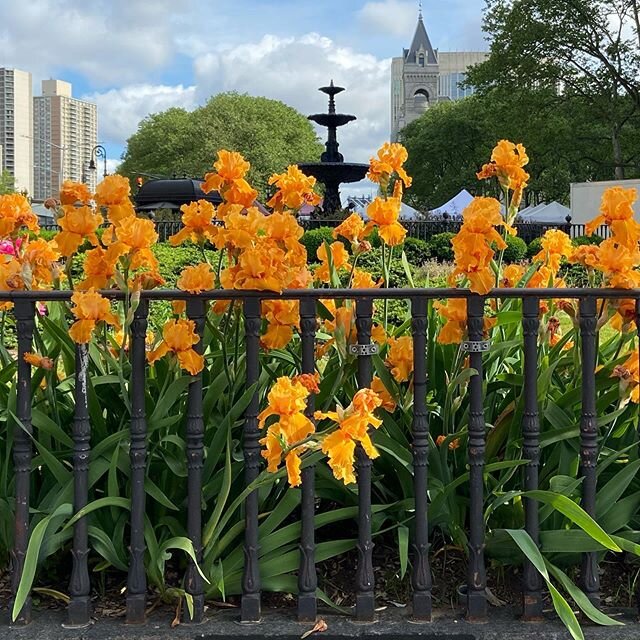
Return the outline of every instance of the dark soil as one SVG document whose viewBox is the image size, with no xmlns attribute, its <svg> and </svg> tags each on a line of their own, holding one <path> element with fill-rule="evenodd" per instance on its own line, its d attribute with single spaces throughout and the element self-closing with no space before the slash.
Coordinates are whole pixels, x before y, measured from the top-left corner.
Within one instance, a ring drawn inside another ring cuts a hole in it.
<svg viewBox="0 0 640 640">
<path fill-rule="evenodd" d="M 378 541 L 374 549 L 374 569 L 376 580 L 376 601 L 379 608 L 405 608 L 411 601 L 410 564 L 403 576 L 396 547 Z M 466 557 L 460 548 L 443 545 L 430 555 L 433 584 L 433 604 L 436 609 L 459 609 L 462 604 L 458 594 L 460 586 L 466 584 Z M 608 556 L 600 564 L 602 603 L 605 607 L 618 608 L 634 607 L 636 603 L 635 593 L 640 572 L 640 566 L 622 556 Z M 319 586 L 337 607 L 345 610 L 354 605 L 354 588 L 357 554 L 355 550 L 347 554 L 318 564 Z M 126 576 L 118 572 L 104 572 L 92 575 L 94 594 L 94 609 L 96 617 L 120 618 L 125 616 L 125 598 Z M 488 597 L 493 606 L 518 606 L 520 602 L 521 568 L 495 565 L 487 559 L 487 573 Z M 62 609 L 66 604 L 62 596 L 67 593 L 68 576 L 41 573 L 33 597 L 34 609 Z M 156 590 L 149 589 L 149 613 L 156 611 L 172 616 L 176 614 L 177 597 L 164 602 Z M 264 608 L 293 608 L 296 604 L 295 594 L 263 593 Z M 8 570 L 0 570 L 0 609 L 8 609 L 11 598 Z M 230 608 L 239 607 L 239 597 L 233 595 L 224 602 L 209 602 L 208 606 Z M 167 584 L 178 586 L 181 582 L 181 572 L 176 569 L 167 571 Z M 568 575 L 579 585 L 579 570 L 567 569 Z"/>
</svg>

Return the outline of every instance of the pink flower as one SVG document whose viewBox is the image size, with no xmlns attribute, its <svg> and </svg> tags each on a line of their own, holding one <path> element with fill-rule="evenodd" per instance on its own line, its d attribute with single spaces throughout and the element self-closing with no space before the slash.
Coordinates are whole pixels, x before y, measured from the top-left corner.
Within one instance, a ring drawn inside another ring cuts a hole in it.
<svg viewBox="0 0 640 640">
<path fill-rule="evenodd" d="M 8 240 L 4 240 L 0 241 L 0 254 L 9 255 L 16 255 L 16 249 L 19 249 L 22 243 L 22 238 L 18 238 L 15 242 Z"/>
</svg>

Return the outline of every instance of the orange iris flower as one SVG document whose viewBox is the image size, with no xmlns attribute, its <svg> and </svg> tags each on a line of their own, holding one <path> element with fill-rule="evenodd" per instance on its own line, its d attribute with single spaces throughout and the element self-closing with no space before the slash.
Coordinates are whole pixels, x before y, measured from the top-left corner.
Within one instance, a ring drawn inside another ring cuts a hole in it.
<svg viewBox="0 0 640 640">
<path fill-rule="evenodd" d="M 366 226 L 366 232 L 369 233 L 376 225 L 378 228 L 378 232 L 384 243 L 390 246 L 396 246 L 403 243 L 406 233 L 406 229 L 398 221 L 402 203 L 400 197 L 392 197 L 385 200 L 377 196 L 368 206 L 366 211 L 370 221 Z"/>
<path fill-rule="evenodd" d="M 98 322 L 105 322 L 110 325 L 119 326 L 118 318 L 111 311 L 110 302 L 94 290 L 90 290 L 86 292 L 78 291 L 72 295 L 71 300 L 74 305 L 71 310 L 72 314 L 76 317 L 76 321 L 69 330 L 69 334 L 75 343 L 84 344 L 90 341 L 92 332 Z"/>
<path fill-rule="evenodd" d="M 604 192 L 601 204 L 600 215 L 586 225 L 586 232 L 589 236 L 593 234 L 601 224 L 607 224 L 611 229 L 618 243 L 627 247 L 631 250 L 635 249 L 640 239 L 640 225 L 634 218 L 634 211 L 633 206 L 637 198 L 637 192 L 636 188 L 625 189 L 621 187 L 612 187 Z"/>
<path fill-rule="evenodd" d="M 218 227 L 212 223 L 216 216 L 216 211 L 214 206 L 206 200 L 202 199 L 196 202 L 192 202 L 181 206 L 183 228 L 176 234 L 170 237 L 169 241 L 173 246 L 177 246 L 188 239 L 194 242 L 202 243 L 207 239 L 213 242 L 216 238 L 218 231 Z"/>
<path fill-rule="evenodd" d="M 411 336 L 403 336 L 399 338 L 390 338 L 388 342 L 390 346 L 386 361 L 386 365 L 391 369 L 391 373 L 397 382 L 407 382 L 413 372 L 414 363 L 413 360 L 413 340 Z"/>
<path fill-rule="evenodd" d="M 295 164 L 288 167 L 286 172 L 281 174 L 275 174 L 269 178 L 269 185 L 275 185 L 277 190 L 274 196 L 267 202 L 267 206 L 271 207 L 277 212 L 282 212 L 285 208 L 295 210 L 299 209 L 306 204 L 313 206 L 319 205 L 321 199 L 319 195 L 314 192 L 316 181 L 315 177 L 305 175 Z"/>
<path fill-rule="evenodd" d="M 379 456 L 370 438 L 369 427 L 378 428 L 383 422 L 373 415 L 373 411 L 382 405 L 382 399 L 372 389 L 361 389 L 355 395 L 350 405 L 345 410 L 338 406 L 335 412 L 316 412 L 315 419 L 327 419 L 337 424 L 339 428 L 325 437 L 322 443 L 322 451 L 328 455 L 328 463 L 336 478 L 343 481 L 346 485 L 356 482 L 354 467 L 356 443 L 360 443 L 368 456 L 373 459 Z"/>
<path fill-rule="evenodd" d="M 38 219 L 31 209 L 29 202 L 22 194 L 12 194 L 0 195 L 0 238 L 12 236 L 16 234 L 21 228 L 25 227 L 30 230 L 37 233 L 39 230 Z"/>
<path fill-rule="evenodd" d="M 96 231 L 103 222 L 103 217 L 99 212 L 95 212 L 90 206 L 75 207 L 74 205 L 62 205 L 63 214 L 58 220 L 58 224 L 62 230 L 56 234 L 55 241 L 62 255 L 68 258 L 75 253 L 86 239 L 94 246 L 98 245 L 98 239 L 96 235 Z"/>
<path fill-rule="evenodd" d="M 286 346 L 290 342 L 293 337 L 293 328 L 299 329 L 299 302 L 294 300 L 266 300 L 262 302 L 262 314 L 268 324 L 266 333 L 261 337 L 261 345 L 267 349 L 280 349 Z"/>
<path fill-rule="evenodd" d="M 92 195 L 87 185 L 69 180 L 65 180 L 62 185 L 60 191 L 60 203 L 63 205 L 75 205 L 78 201 L 84 205 L 88 205 L 92 197 Z"/>
<path fill-rule="evenodd" d="M 349 254 L 342 242 L 335 242 L 328 246 L 330 248 L 332 265 L 335 271 L 342 269 L 346 269 L 350 268 L 349 259 Z M 328 256 L 327 251 L 327 245 L 321 244 L 317 251 L 317 256 L 322 264 L 316 268 L 314 275 L 316 279 L 322 282 L 330 282 L 331 277 L 330 273 Z"/>
<path fill-rule="evenodd" d="M 191 320 L 179 319 L 167 321 L 163 328 L 163 339 L 159 345 L 148 354 L 148 362 L 152 364 L 169 353 L 175 354 L 181 367 L 193 375 L 197 375 L 204 367 L 204 357 L 193 349 L 193 345 L 197 344 L 201 340 L 195 331 L 195 322 Z"/>
<path fill-rule="evenodd" d="M 286 377 L 279 377 L 268 395 L 268 407 L 258 415 L 259 427 L 264 428 L 266 421 L 269 417 L 275 416 L 279 419 L 268 427 L 266 437 L 259 441 L 267 448 L 261 453 L 268 463 L 268 471 L 275 472 L 281 463 L 283 454 L 287 448 L 294 447 L 284 456 L 290 485 L 295 487 L 301 485 L 301 455 L 305 449 L 305 445 L 295 446 L 309 437 L 316 431 L 313 423 L 304 413 L 306 408 L 309 391 L 300 379 L 293 379 Z"/>
<path fill-rule="evenodd" d="M 407 188 L 411 186 L 413 180 L 407 174 L 403 167 L 408 158 L 408 153 L 405 147 L 398 143 L 385 143 L 379 150 L 376 157 L 370 159 L 370 167 L 367 178 L 373 182 L 385 185 L 389 180 L 394 172 Z"/>
</svg>

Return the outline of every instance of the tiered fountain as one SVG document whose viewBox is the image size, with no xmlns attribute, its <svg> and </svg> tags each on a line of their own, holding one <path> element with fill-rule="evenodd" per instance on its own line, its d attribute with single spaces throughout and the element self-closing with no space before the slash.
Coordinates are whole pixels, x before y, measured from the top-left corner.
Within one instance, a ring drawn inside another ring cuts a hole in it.
<svg viewBox="0 0 640 640">
<path fill-rule="evenodd" d="M 365 164 L 343 162 L 345 157 L 338 151 L 339 146 L 337 139 L 337 128 L 355 120 L 356 116 L 336 113 L 335 104 L 335 95 L 342 92 L 345 88 L 334 86 L 333 80 L 329 86 L 318 89 L 329 96 L 329 106 L 328 113 L 311 115 L 307 118 L 328 129 L 328 137 L 325 151 L 321 156 L 321 162 L 298 164 L 300 169 L 305 175 L 313 176 L 325 186 L 323 209 L 325 215 L 334 213 L 342 208 L 339 188 L 341 183 L 357 182 L 364 179 L 369 167 Z"/>
</svg>

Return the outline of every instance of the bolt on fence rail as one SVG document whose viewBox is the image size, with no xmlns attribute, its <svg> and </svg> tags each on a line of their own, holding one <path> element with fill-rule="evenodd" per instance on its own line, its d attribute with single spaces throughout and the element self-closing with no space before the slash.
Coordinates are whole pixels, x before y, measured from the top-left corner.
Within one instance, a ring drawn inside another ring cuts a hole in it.
<svg viewBox="0 0 640 640">
<path fill-rule="evenodd" d="M 483 354 L 490 346 L 483 339 L 484 306 L 487 299 L 522 299 L 523 307 L 525 406 L 521 425 L 526 463 L 522 477 L 525 491 L 537 490 L 540 459 L 540 430 L 537 396 L 537 342 L 540 300 L 552 298 L 579 299 L 582 364 L 582 402 L 580 432 L 580 468 L 583 509 L 595 519 L 597 432 L 595 395 L 596 329 L 596 301 L 604 299 L 636 299 L 636 320 L 640 328 L 640 290 L 568 289 L 499 289 L 482 297 L 461 289 L 378 289 L 292 290 L 277 294 L 231 290 L 207 292 L 196 296 L 175 290 L 143 291 L 130 329 L 131 387 L 130 455 L 131 469 L 130 561 L 126 597 L 126 622 L 144 623 L 147 588 L 144 566 L 145 475 L 147 428 L 144 403 L 145 371 L 145 339 L 150 301 L 187 300 L 187 316 L 195 322 L 198 335 L 203 334 L 206 300 L 236 300 L 242 302 L 245 320 L 246 388 L 259 381 L 261 301 L 280 298 L 300 300 L 302 360 L 302 374 L 315 372 L 316 301 L 323 298 L 356 300 L 358 388 L 368 387 L 372 377 L 371 344 L 372 306 L 375 299 L 409 299 L 411 303 L 414 372 L 413 457 L 415 527 L 412 536 L 412 617 L 419 622 L 431 621 L 432 610 L 427 513 L 428 503 L 428 417 L 426 405 L 427 302 L 435 299 L 467 298 L 468 339 L 462 346 L 470 354 L 470 367 L 476 371 L 468 387 L 470 403 L 468 458 L 470 468 L 469 551 L 466 611 L 468 620 L 481 623 L 487 619 L 486 576 L 484 557 L 485 527 L 483 513 L 486 434 L 484 417 Z M 13 448 L 16 499 L 14 525 L 15 537 L 11 560 L 11 582 L 14 599 L 23 573 L 29 537 L 30 478 L 32 457 L 31 367 L 21 356 L 17 366 L 17 419 Z M 357 450 L 358 515 L 358 563 L 354 581 L 356 619 L 369 622 L 375 618 L 375 576 L 372 562 L 371 503 L 371 461 L 360 445 Z M 198 373 L 189 385 L 186 418 L 188 485 L 186 527 L 198 562 L 202 556 L 201 504 L 204 445 L 202 378 Z M 73 425 L 73 509 L 76 514 L 87 504 L 91 430 L 87 394 L 88 348 L 84 345 L 76 345 L 75 414 Z M 304 467 L 302 484 L 300 558 L 298 581 L 298 619 L 313 622 L 317 613 L 314 523 L 314 466 Z M 245 497 L 245 558 L 240 615 L 243 622 L 259 622 L 261 615 L 261 591 L 258 546 L 258 514 L 257 489 Z M 87 522 L 86 516 L 74 522 L 68 622 L 75 627 L 89 624 L 91 617 Z M 68 301 L 71 291 L 31 291 L 27 292 L 0 292 L 0 301 L 14 301 L 19 355 L 32 350 L 36 301 Z M 261 464 L 258 423 L 259 397 L 257 388 L 245 412 L 244 433 L 245 482 L 248 487 L 258 476 Z M 543 614 L 542 578 L 530 562 L 525 561 L 522 591 L 524 620 L 539 620 Z M 204 586 L 194 561 L 189 561 L 185 577 L 185 591 L 192 599 L 192 608 L 184 615 L 187 622 L 201 622 L 204 614 Z M 583 552 L 581 587 L 592 603 L 599 604 L 598 561 L 596 552 Z M 539 544 L 538 502 L 524 498 L 525 530 Z M 31 598 L 27 598 L 17 617 L 16 624 L 28 624 L 32 615 Z M 124 292 L 102 291 L 110 299 L 124 299 Z M 313 418 L 314 395 L 310 395 L 306 415 Z"/>
</svg>

